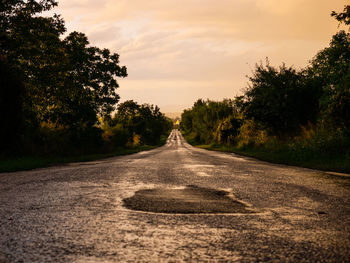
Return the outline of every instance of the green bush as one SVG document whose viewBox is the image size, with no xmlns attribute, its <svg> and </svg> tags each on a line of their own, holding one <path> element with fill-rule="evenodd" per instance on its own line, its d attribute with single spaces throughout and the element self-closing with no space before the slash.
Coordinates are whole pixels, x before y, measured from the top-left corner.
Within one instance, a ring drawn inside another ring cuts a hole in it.
<svg viewBox="0 0 350 263">
<path fill-rule="evenodd" d="M 237 137 L 237 144 L 238 148 L 253 147 L 257 147 L 261 146 L 267 142 L 268 140 L 268 136 L 266 131 L 257 123 L 253 120 L 245 120 L 241 127 L 240 126 L 239 134 Z"/>
<path fill-rule="evenodd" d="M 124 128 L 122 124 L 117 124 L 117 125 L 111 128 L 112 135 L 110 136 L 110 140 L 113 146 L 118 147 L 124 147 L 128 142 L 131 139 L 129 135 L 128 130 Z"/>
<path fill-rule="evenodd" d="M 350 138 L 344 130 L 338 129 L 332 129 L 324 127 L 320 127 L 312 128 L 303 129 L 303 133 L 299 136 L 294 138 L 290 145 L 290 149 L 297 151 L 305 151 L 322 156 L 326 156 L 343 155 L 347 154 L 350 148 Z"/>
</svg>

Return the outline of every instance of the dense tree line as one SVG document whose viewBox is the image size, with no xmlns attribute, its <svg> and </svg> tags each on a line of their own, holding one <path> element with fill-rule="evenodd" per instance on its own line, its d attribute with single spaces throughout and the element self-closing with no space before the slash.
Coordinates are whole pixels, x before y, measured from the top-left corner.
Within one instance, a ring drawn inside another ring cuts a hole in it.
<svg viewBox="0 0 350 263">
<path fill-rule="evenodd" d="M 116 114 L 111 118 L 107 118 L 103 120 L 104 130 L 104 136 L 106 140 L 111 141 L 114 146 L 124 146 L 128 144 L 140 144 L 155 145 L 159 143 L 162 135 L 168 134 L 172 128 L 173 124 L 172 120 L 166 117 L 161 113 L 159 108 L 156 106 L 148 104 L 144 104 L 140 105 L 132 100 L 128 100 L 118 105 Z"/>
<path fill-rule="evenodd" d="M 192 108 L 183 111 L 181 127 L 189 139 L 197 143 L 214 143 L 235 145 L 239 147 L 248 147 L 265 146 L 272 143 L 287 143 L 291 147 L 312 148 L 316 151 L 322 151 L 326 153 L 349 154 L 350 144 L 350 33 L 342 30 L 335 34 L 330 41 L 330 45 L 317 53 L 306 68 L 299 70 L 284 64 L 279 67 L 272 67 L 269 62 L 257 64 L 252 74 L 249 78 L 249 83 L 242 96 L 220 102 L 198 100 Z M 332 15 L 339 21 L 349 26 L 350 14 L 350 6 L 345 6 L 344 11 L 340 13 L 333 12 Z"/>
<path fill-rule="evenodd" d="M 119 66 L 119 55 L 108 50 L 89 45 L 87 36 L 79 32 L 72 32 L 67 35 L 63 19 L 57 14 L 50 17 L 41 14 L 57 6 L 57 1 L 53 0 L 30 1 L 20 0 L 5 0 L 0 2 L 0 62 L 1 86 L 0 97 L 1 117 L 0 152 L 34 153 L 39 152 L 66 152 L 67 148 L 93 148 L 102 144 L 102 130 L 99 125 L 99 118 L 107 118 L 115 110 L 119 97 L 116 91 L 118 87 L 117 78 L 126 77 L 127 73 L 126 66 Z M 146 135 L 143 139 L 145 143 L 154 142 L 156 138 L 148 139 Z M 156 134 L 160 136 L 158 130 Z"/>
<path fill-rule="evenodd" d="M 206 101 L 199 99 L 191 109 L 185 110 L 182 114 L 181 128 L 186 132 L 191 134 L 192 138 L 197 142 L 204 143 L 209 143 L 216 141 L 219 143 L 227 142 L 227 140 L 236 134 L 241 122 L 238 108 L 234 100 L 225 100 L 221 102 L 217 102 L 208 100 Z"/>
</svg>

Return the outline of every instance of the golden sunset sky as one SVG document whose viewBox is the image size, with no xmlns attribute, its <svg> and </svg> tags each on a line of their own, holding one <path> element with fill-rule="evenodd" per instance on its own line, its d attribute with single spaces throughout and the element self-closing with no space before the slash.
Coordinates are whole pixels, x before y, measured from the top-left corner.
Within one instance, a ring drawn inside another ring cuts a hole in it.
<svg viewBox="0 0 350 263">
<path fill-rule="evenodd" d="M 118 91 L 122 101 L 132 99 L 140 103 L 158 104 L 163 112 L 179 112 L 191 106 L 198 98 L 218 100 L 225 98 L 231 98 L 242 93 L 242 89 L 247 86 L 247 75 L 250 75 L 256 63 L 268 57 L 272 65 L 278 66 L 284 62 L 297 68 L 305 67 L 310 59 L 320 50 L 328 45 L 332 35 L 339 30 L 337 21 L 330 16 L 331 10 L 342 11 L 345 4 L 350 4 L 350 0 L 97 0 L 61 0 L 54 12 L 61 14 L 66 22 L 68 32 L 75 30 L 83 32 L 88 36 L 91 44 L 103 48 L 108 48 L 120 55 L 121 65 L 127 66 L 129 76 L 119 81 L 120 87 Z"/>
</svg>

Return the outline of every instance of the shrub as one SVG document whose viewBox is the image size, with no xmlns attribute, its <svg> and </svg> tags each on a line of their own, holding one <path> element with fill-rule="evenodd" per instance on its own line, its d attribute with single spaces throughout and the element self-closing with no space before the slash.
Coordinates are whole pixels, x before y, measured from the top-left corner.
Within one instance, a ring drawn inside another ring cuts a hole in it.
<svg viewBox="0 0 350 263">
<path fill-rule="evenodd" d="M 350 148 L 350 138 L 344 130 L 339 129 L 332 129 L 323 126 L 317 125 L 319 126 L 310 126 L 302 128 L 302 132 L 300 136 L 294 138 L 292 142 L 289 144 L 291 149 L 295 151 L 305 151 L 309 152 L 323 156 L 337 156 L 347 154 Z"/>
<path fill-rule="evenodd" d="M 238 148 L 252 147 L 256 147 L 261 146 L 268 141 L 268 136 L 266 131 L 260 127 L 260 125 L 253 120 L 245 120 L 239 130 L 240 131 L 238 136 L 237 137 L 237 144 Z"/>
<path fill-rule="evenodd" d="M 113 146 L 120 147 L 122 147 L 126 145 L 129 140 L 129 135 L 128 130 L 123 127 L 123 125 L 119 124 L 117 124 L 117 125 L 111 128 L 112 135 L 110 137 L 110 141 L 112 142 Z"/>
</svg>

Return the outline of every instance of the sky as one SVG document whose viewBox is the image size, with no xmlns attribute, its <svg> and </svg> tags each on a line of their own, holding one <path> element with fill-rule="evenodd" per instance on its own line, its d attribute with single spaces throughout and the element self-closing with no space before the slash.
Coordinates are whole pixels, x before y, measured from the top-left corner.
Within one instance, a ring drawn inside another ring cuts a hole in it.
<svg viewBox="0 0 350 263">
<path fill-rule="evenodd" d="M 88 37 L 91 45 L 109 49 L 120 55 L 120 65 L 125 65 L 128 70 L 128 78 L 118 80 L 120 87 L 118 91 L 122 102 L 131 98 L 139 103 L 147 103 L 158 105 L 163 112 L 179 112 L 190 107 L 198 98 L 217 100 L 241 95 L 256 64 L 268 57 L 271 65 L 277 66 L 283 64 L 297 68 L 302 68 L 308 65 L 309 60 L 320 50 L 328 46 L 333 34 L 339 30 L 337 21 L 330 16 L 331 11 L 342 11 L 345 4 L 350 4 L 350 0 L 97 0 L 59 0 L 59 6 L 52 11 L 61 14 L 66 23 L 68 33 L 75 30 L 85 33 Z"/>
</svg>

